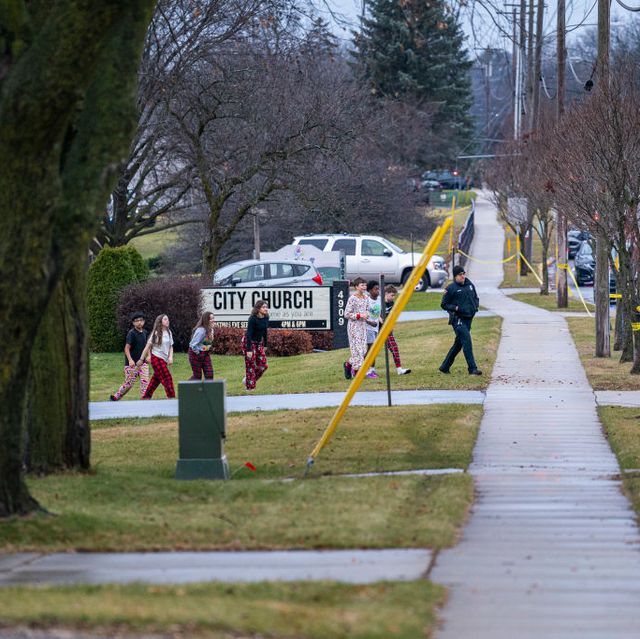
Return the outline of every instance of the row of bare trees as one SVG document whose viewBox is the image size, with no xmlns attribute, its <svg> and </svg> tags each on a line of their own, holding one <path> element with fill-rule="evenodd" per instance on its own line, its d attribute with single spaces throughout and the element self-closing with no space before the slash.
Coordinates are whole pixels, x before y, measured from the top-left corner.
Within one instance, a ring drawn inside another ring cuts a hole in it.
<svg viewBox="0 0 640 639">
<path fill-rule="evenodd" d="M 406 231 L 427 230 L 425 218 L 416 212 L 415 197 L 406 186 L 411 164 L 430 142 L 429 113 L 396 103 L 374 100 L 357 78 L 346 53 L 338 47 L 326 24 L 306 13 L 308 7 L 283 0 L 218 0 L 207 5 L 206 12 L 194 12 L 191 0 L 161 0 L 149 31 L 142 68 L 139 97 L 140 123 L 129 155 L 104 215 L 94 246 L 127 244 L 134 237 L 174 227 L 193 226 L 184 235 L 188 245 L 200 249 L 203 273 L 212 273 L 224 260 L 240 256 L 242 243 L 247 257 L 247 219 L 258 207 L 266 213 L 266 238 L 275 237 L 284 244 L 293 232 L 319 231 L 391 230 L 390 219 Z"/>
<path fill-rule="evenodd" d="M 548 116 L 540 128 L 523 140 L 505 145 L 489 172 L 489 183 L 508 222 L 515 225 L 516 221 L 509 217 L 507 199 L 515 197 L 526 198 L 531 224 L 540 234 L 545 264 L 556 211 L 562 211 L 574 226 L 606 239 L 610 263 L 596 266 L 615 270 L 618 291 L 622 296 L 618 309 L 619 320 L 616 324 L 616 342 L 621 351 L 621 361 L 633 361 L 632 373 L 640 373 L 640 330 L 638 308 L 640 304 L 639 259 L 640 233 L 640 75 L 635 64 L 621 61 L 612 68 L 609 83 L 603 83 L 593 94 L 573 103 L 561 122 L 555 125 Z M 542 292 L 548 292 L 548 280 L 544 281 Z"/>
</svg>

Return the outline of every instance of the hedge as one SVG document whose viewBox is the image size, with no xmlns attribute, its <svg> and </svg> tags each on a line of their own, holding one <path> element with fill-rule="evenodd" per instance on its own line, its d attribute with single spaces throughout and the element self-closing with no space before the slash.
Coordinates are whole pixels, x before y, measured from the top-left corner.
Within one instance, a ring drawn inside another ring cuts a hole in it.
<svg viewBox="0 0 640 639">
<path fill-rule="evenodd" d="M 153 278 L 141 283 L 130 285 L 121 291 L 117 312 L 117 322 L 120 333 L 118 350 L 123 348 L 125 336 L 131 325 L 131 314 L 140 311 L 146 316 L 145 328 L 150 331 L 157 316 L 161 314 L 168 315 L 174 340 L 174 351 L 187 351 L 193 327 L 197 322 L 200 315 L 200 292 L 203 284 L 200 278 L 188 277 L 171 277 L 169 278 Z"/>
<path fill-rule="evenodd" d="M 132 283 L 144 280 L 148 275 L 148 270 L 142 258 L 134 247 L 104 247 L 90 266 L 88 274 L 88 318 L 91 349 L 95 351 L 114 351 L 122 348 L 122 338 L 118 327 L 117 316 L 117 310 L 119 294 L 121 290 Z"/>
</svg>

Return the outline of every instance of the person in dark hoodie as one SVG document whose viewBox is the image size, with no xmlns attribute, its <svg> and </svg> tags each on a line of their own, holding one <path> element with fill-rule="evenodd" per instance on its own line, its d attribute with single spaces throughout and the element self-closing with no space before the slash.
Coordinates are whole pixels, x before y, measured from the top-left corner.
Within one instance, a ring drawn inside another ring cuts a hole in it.
<svg viewBox="0 0 640 639">
<path fill-rule="evenodd" d="M 453 268 L 454 281 L 446 288 L 440 306 L 449 313 L 449 323 L 453 328 L 455 335 L 455 340 L 445 359 L 439 368 L 442 373 L 448 374 L 458 353 L 462 350 L 466 359 L 469 375 L 483 375 L 478 369 L 474 358 L 471 335 L 471 326 L 473 318 L 479 307 L 479 299 L 474 285 L 466 276 L 464 268 L 458 265 Z"/>
</svg>

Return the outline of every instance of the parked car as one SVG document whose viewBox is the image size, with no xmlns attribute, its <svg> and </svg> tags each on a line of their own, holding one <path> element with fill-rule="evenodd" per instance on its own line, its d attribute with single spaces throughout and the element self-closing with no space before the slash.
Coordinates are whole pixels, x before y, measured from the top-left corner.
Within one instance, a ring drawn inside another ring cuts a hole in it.
<svg viewBox="0 0 640 639">
<path fill-rule="evenodd" d="M 351 280 L 358 276 L 367 280 L 378 279 L 382 273 L 387 283 L 404 284 L 409 277 L 414 266 L 422 256 L 418 253 L 408 253 L 387 239 L 379 236 L 369 235 L 323 234 L 314 234 L 294 237 L 293 245 L 311 245 L 323 251 L 344 251 L 346 260 L 345 276 Z M 429 287 L 440 288 L 448 277 L 442 257 L 434 255 L 429 262 L 425 274 L 416 287 L 416 291 L 423 291 Z"/>
<path fill-rule="evenodd" d="M 251 259 L 236 262 L 226 265 L 216 271 L 213 277 L 213 286 L 266 287 L 293 286 L 323 286 L 322 276 L 311 262 L 299 260 L 260 261 L 260 260 Z"/>
<path fill-rule="evenodd" d="M 448 170 L 441 170 L 439 171 L 426 171 L 421 176 L 423 181 L 430 181 L 428 180 L 437 181 L 441 186 L 441 188 L 450 190 L 459 189 L 466 189 L 466 179 L 456 170 L 452 171 Z"/>
<path fill-rule="evenodd" d="M 576 280 L 579 286 L 587 283 L 593 283 L 595 271 L 595 259 L 592 246 L 590 241 L 586 240 L 581 242 L 580 246 L 575 254 L 574 263 L 574 271 Z"/>
<path fill-rule="evenodd" d="M 576 253 L 580 246 L 581 242 L 591 240 L 592 238 L 591 234 L 587 231 L 583 231 L 575 229 L 568 230 L 567 238 L 568 254 L 569 259 L 573 259 L 575 257 Z"/>
</svg>

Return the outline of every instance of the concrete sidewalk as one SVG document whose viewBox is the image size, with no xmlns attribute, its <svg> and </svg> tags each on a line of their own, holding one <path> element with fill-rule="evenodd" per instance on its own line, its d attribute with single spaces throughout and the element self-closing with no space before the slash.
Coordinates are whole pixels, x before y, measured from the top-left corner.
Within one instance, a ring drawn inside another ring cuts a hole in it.
<svg viewBox="0 0 640 639">
<path fill-rule="evenodd" d="M 160 584 L 190 583 L 215 581 L 228 582 L 287 581 L 312 580 L 333 580 L 346 583 L 363 584 L 386 580 L 410 581 L 423 577 L 431 560 L 431 551 L 424 549 L 386 549 L 380 550 L 207 552 L 111 553 L 58 553 L 45 555 L 29 553 L 0 556 L 0 586 L 130 583 L 137 582 Z"/>
<path fill-rule="evenodd" d="M 481 303 L 504 317 L 498 355 L 484 405 L 484 415 L 470 470 L 476 484 L 477 498 L 459 546 L 439 553 L 430 578 L 451 588 L 438 639 L 592 639 L 635 638 L 640 635 L 640 539 L 635 516 L 617 481 L 618 464 L 602 433 L 596 409 L 596 397 L 588 383 L 564 319 L 559 315 L 511 300 L 496 288 L 502 279 L 501 265 L 471 262 L 468 273 L 479 289 Z M 476 208 L 476 234 L 471 254 L 485 260 L 500 260 L 503 249 L 503 234 L 492 205 L 481 197 Z"/>
</svg>

